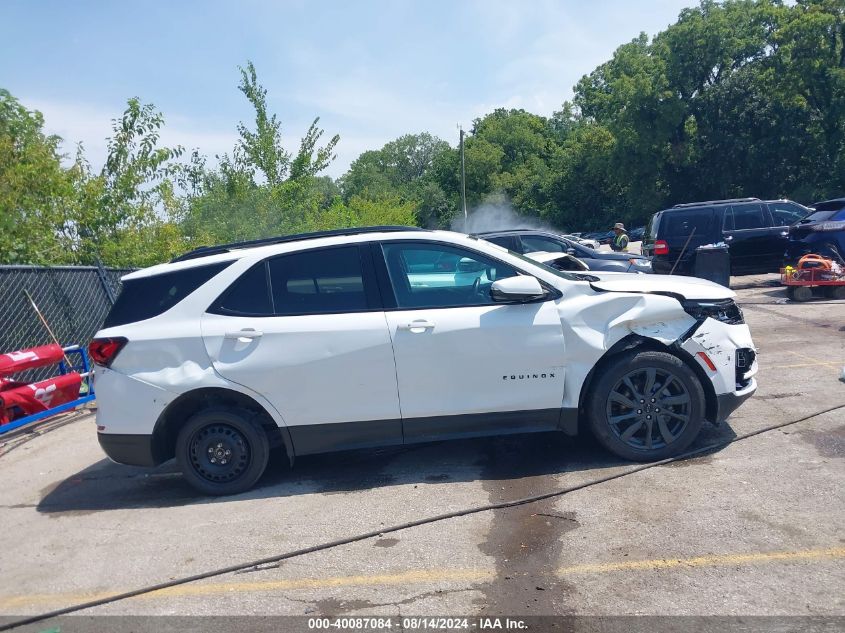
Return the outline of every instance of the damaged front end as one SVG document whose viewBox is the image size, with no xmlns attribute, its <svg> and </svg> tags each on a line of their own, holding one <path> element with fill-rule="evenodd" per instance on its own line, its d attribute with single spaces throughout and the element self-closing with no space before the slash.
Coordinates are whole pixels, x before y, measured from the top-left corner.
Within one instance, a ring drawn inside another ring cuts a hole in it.
<svg viewBox="0 0 845 633">
<path fill-rule="evenodd" d="M 600 372 L 601 361 L 632 348 L 643 346 L 671 352 L 691 366 L 699 377 L 707 396 L 706 419 L 715 424 L 722 422 L 756 390 L 757 358 L 750 331 L 731 291 L 697 279 L 691 281 L 688 289 L 680 279 L 660 287 L 658 277 L 646 288 L 635 290 L 614 279 L 613 287 L 604 281 L 589 286 L 600 295 L 573 297 L 561 303 L 563 327 L 572 329 L 574 345 L 568 345 L 572 361 L 578 363 L 582 354 L 599 351 L 602 356 L 596 366 Z M 578 385 L 579 407 L 595 372 L 591 371 L 583 385 Z"/>
<path fill-rule="evenodd" d="M 696 326 L 676 344 L 695 359 L 710 380 L 715 392 L 717 406 L 711 421 L 718 424 L 723 421 L 756 391 L 757 357 L 749 329 L 745 322 L 741 309 L 732 298 L 719 301 L 698 302 L 690 301 L 681 302 L 686 312 L 696 319 Z"/>
</svg>

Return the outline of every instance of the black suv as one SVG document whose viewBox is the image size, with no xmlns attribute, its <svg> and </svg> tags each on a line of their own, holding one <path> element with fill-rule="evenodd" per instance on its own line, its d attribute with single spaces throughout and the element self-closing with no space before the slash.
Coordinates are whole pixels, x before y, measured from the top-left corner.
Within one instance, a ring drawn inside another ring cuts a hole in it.
<svg viewBox="0 0 845 633">
<path fill-rule="evenodd" d="M 845 265 L 845 198 L 839 198 L 814 204 L 815 209 L 810 215 L 790 227 L 789 232 L 789 239 L 786 258 L 788 262 L 793 264 L 804 255 L 810 253 L 819 254 L 837 260 Z"/>
<path fill-rule="evenodd" d="M 763 201 L 754 197 L 682 204 L 654 213 L 646 229 L 642 244 L 642 253 L 652 257 L 652 266 L 655 273 L 668 274 L 674 269 L 676 274 L 693 275 L 695 250 L 698 246 L 723 242 L 729 246 L 731 274 L 738 275 L 779 272 L 788 240 L 790 226 L 807 216 L 812 210 L 790 200 Z"/>
<path fill-rule="evenodd" d="M 521 254 L 536 252 L 555 252 L 568 253 L 583 261 L 591 271 L 615 272 L 652 273 L 649 259 L 640 255 L 622 252 L 607 252 L 595 250 L 548 231 L 525 229 L 508 230 L 478 233 L 474 236 L 494 243 Z"/>
</svg>

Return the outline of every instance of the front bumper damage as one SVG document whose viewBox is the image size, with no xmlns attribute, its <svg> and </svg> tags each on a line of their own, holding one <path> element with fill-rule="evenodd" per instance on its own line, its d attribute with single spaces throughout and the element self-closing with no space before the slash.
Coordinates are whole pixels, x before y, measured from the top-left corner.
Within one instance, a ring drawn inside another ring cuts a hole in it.
<svg viewBox="0 0 845 633">
<path fill-rule="evenodd" d="M 749 328 L 746 324 L 727 324 L 708 317 L 699 324 L 685 340 L 679 342 L 680 348 L 689 354 L 701 368 L 710 380 L 716 397 L 716 409 L 712 422 L 719 423 L 725 420 L 746 400 L 753 395 L 757 387 L 755 376 L 758 370 L 758 363 Z"/>
</svg>

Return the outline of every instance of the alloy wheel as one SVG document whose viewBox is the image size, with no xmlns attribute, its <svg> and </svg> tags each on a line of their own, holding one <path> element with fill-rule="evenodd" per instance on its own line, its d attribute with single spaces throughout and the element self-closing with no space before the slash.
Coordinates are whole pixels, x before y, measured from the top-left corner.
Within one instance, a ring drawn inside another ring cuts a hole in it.
<svg viewBox="0 0 845 633">
<path fill-rule="evenodd" d="M 614 386 L 607 399 L 606 408 L 607 421 L 613 433 L 629 446 L 641 450 L 650 450 L 664 448 L 681 436 L 689 421 L 690 416 L 691 398 L 687 388 L 680 378 L 670 371 L 662 368 L 648 367 L 627 372 Z"/>
</svg>

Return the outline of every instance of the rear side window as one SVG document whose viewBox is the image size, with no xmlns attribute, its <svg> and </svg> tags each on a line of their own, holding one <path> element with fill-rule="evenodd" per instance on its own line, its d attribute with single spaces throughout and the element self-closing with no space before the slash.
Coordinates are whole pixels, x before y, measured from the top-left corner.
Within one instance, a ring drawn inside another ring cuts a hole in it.
<svg viewBox="0 0 845 633">
<path fill-rule="evenodd" d="M 268 282 L 267 263 L 263 261 L 251 268 L 237 279 L 233 283 L 210 308 L 209 312 L 217 314 L 248 316 L 267 316 L 272 314 L 272 309 Z"/>
<path fill-rule="evenodd" d="M 537 236 L 530 236 L 522 235 L 521 239 L 525 252 L 565 252 L 566 246 L 562 243 L 549 238 Z"/>
<path fill-rule="evenodd" d="M 724 222 L 724 226 L 725 230 L 742 230 L 762 228 L 766 227 L 767 223 L 761 206 L 757 204 L 747 204 L 743 205 L 734 205 L 726 210 Z"/>
<path fill-rule="evenodd" d="M 709 233 L 713 218 L 714 213 L 712 208 L 705 208 L 676 212 L 669 212 L 664 214 L 660 221 L 660 229 L 659 233 L 661 238 L 685 238 L 691 235 L 694 229 L 696 236 L 705 236 Z"/>
<path fill-rule="evenodd" d="M 513 251 L 515 249 L 514 238 L 510 236 L 500 236 L 496 237 L 483 237 L 483 239 Z"/>
<path fill-rule="evenodd" d="M 274 312 L 277 316 L 285 316 L 311 314 L 325 314 L 361 311 L 369 309 L 365 291 L 362 267 L 358 246 L 350 246 L 308 251 L 277 257 L 269 261 L 269 266 Z"/>
<path fill-rule="evenodd" d="M 198 266 L 152 276 L 129 280 L 123 282 L 120 295 L 104 321 L 103 327 L 106 328 L 140 321 L 158 316 L 173 307 L 233 262 L 224 262 L 203 266 Z"/>
</svg>

